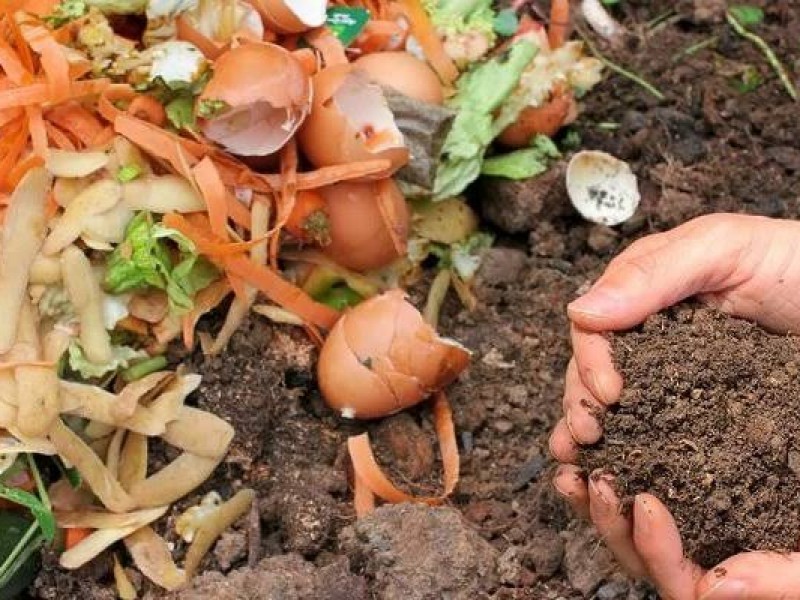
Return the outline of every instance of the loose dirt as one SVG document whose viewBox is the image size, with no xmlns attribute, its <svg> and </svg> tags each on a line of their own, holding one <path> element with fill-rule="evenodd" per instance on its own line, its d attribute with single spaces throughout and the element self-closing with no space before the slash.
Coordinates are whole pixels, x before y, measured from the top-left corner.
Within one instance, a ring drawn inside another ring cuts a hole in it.
<svg viewBox="0 0 800 600">
<path fill-rule="evenodd" d="M 651 317 L 641 328 L 614 336 L 612 344 L 616 365 L 626 384 L 619 404 L 606 415 L 602 442 L 583 452 L 582 463 L 589 473 L 598 468 L 614 476 L 623 504 L 629 506 L 633 495 L 648 490 L 664 501 L 674 515 L 683 539 L 685 552 L 706 569 L 735 554 L 749 550 L 794 551 L 800 536 L 800 440 L 795 433 L 800 429 L 798 339 L 766 332 L 753 323 L 728 317 L 707 309 L 683 306 Z"/>
</svg>

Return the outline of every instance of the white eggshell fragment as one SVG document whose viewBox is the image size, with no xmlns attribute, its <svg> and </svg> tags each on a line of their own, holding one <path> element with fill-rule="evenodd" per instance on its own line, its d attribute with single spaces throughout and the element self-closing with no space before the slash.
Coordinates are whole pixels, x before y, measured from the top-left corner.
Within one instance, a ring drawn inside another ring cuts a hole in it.
<svg viewBox="0 0 800 600">
<path fill-rule="evenodd" d="M 606 153 L 598 151 L 582 151 L 575 154 L 570 161 L 566 173 L 566 185 L 568 194 L 573 205 L 584 218 L 595 223 L 612 226 L 622 223 L 634 215 L 640 199 L 636 176 L 632 172 L 628 164 Z"/>
</svg>

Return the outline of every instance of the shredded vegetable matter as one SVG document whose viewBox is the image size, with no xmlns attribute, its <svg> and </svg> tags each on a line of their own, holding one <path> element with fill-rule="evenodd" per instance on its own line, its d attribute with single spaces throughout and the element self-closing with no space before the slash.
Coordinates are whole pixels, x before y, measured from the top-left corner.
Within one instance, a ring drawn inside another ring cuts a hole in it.
<svg viewBox="0 0 800 600">
<path fill-rule="evenodd" d="M 0 426 L 0 475 L 22 471 L 21 487 L 0 486 L 1 497 L 31 514 L 31 525 L 0 569 L 0 590 L 29 557 L 64 534 L 60 565 L 74 570 L 113 547 L 114 580 L 120 597 L 135 597 L 131 564 L 156 585 L 171 591 L 186 584 L 220 535 L 254 505 L 256 492 L 246 487 L 212 495 L 176 519 L 177 533 L 190 545 L 177 563 L 164 528 L 169 507 L 204 484 L 223 461 L 237 431 L 189 397 L 200 389 L 201 377 L 180 365 L 180 356 L 221 353 L 249 318 L 267 319 L 273 327 L 300 327 L 321 350 L 328 373 L 344 364 L 360 375 L 348 383 L 343 416 L 381 415 L 375 407 L 351 408 L 374 394 L 395 410 L 430 397 L 442 454 L 445 486 L 440 496 L 418 499 L 397 488 L 379 469 L 365 434 L 349 439 L 357 513 L 365 514 L 380 500 L 440 503 L 458 481 L 458 455 L 451 413 L 442 389 L 467 366 L 468 351 L 434 332 L 439 310 L 451 289 L 470 310 L 480 301 L 470 287 L 491 239 L 460 194 L 480 174 L 509 178 L 536 177 L 560 156 L 550 137 L 577 114 L 577 99 L 599 80 L 599 68 L 569 39 L 569 2 L 554 0 L 549 31 L 519 7 L 498 16 L 488 0 L 354 0 L 313 3 L 317 8 L 278 10 L 259 0 L 14 0 L 0 5 Z M 416 324 L 417 335 L 390 335 L 389 356 L 359 356 L 372 342 L 348 329 L 377 316 L 358 312 L 384 296 L 402 304 L 400 289 L 431 265 L 437 270 L 423 319 L 411 305 L 381 314 L 372 338 L 404 322 Z M 407 66 L 379 83 L 358 64 L 367 54 L 377 74 L 385 58 Z M 151 443 L 172 447 L 171 463 L 151 459 Z M 327 401 L 342 390 L 320 381 Z M 54 464 L 40 472 L 33 455 Z M 495 139 L 516 150 L 499 154 Z"/>
</svg>

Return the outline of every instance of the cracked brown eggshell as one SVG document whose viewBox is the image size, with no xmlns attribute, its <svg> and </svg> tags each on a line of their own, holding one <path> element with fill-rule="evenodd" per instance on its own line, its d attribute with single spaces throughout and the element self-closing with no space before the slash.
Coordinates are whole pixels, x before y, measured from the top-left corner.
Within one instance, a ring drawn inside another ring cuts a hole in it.
<svg viewBox="0 0 800 600">
<path fill-rule="evenodd" d="M 351 64 L 342 64 L 325 68 L 312 78 L 314 96 L 311 112 L 298 133 L 298 140 L 304 155 L 316 168 L 370 160 L 385 159 L 391 162 L 391 174 L 409 161 L 409 150 L 389 108 L 380 86 L 371 80 L 367 74 Z"/>
<path fill-rule="evenodd" d="M 322 394 L 329 406 L 347 418 L 371 419 L 388 416 L 419 403 L 432 393 L 450 384 L 468 366 L 470 352 L 455 342 L 439 337 L 414 306 L 408 302 L 402 290 L 391 290 L 364 302 L 345 313 L 332 329 L 322 349 L 318 364 L 318 380 Z"/>
<path fill-rule="evenodd" d="M 330 242 L 322 248 L 324 253 L 340 265 L 356 271 L 368 271 L 385 266 L 405 254 L 410 222 L 409 209 L 401 192 L 392 178 L 378 181 L 358 182 L 341 182 L 318 190 L 326 202 Z"/>
<path fill-rule="evenodd" d="M 197 110 L 204 135 L 235 155 L 264 157 L 273 154 L 288 142 L 309 114 L 312 94 L 310 78 L 296 58 L 283 47 L 269 43 L 246 43 L 224 53 L 214 64 L 214 73 L 198 100 Z M 212 106 L 219 102 L 219 111 L 204 119 L 204 107 Z"/>
</svg>

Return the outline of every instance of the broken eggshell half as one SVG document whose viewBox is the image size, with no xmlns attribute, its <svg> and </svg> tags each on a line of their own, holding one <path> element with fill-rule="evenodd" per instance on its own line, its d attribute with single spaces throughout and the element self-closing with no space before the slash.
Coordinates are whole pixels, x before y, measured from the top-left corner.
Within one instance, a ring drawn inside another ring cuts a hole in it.
<svg viewBox="0 0 800 600">
<path fill-rule="evenodd" d="M 376 159 L 389 159 L 392 173 L 407 163 L 409 159 L 409 152 L 379 85 L 373 82 L 367 74 L 349 64 L 327 67 L 315 75 L 312 81 L 314 97 L 311 113 L 298 133 L 298 137 L 303 153 L 314 166 L 322 167 Z"/>
<path fill-rule="evenodd" d="M 216 59 L 228 48 L 234 39 L 245 39 L 258 42 L 264 38 L 264 26 L 260 15 L 254 7 L 243 0 L 234 0 L 226 3 L 214 2 L 202 2 L 192 9 L 181 14 L 176 20 L 177 34 L 179 39 L 192 42 L 209 58 Z"/>
<path fill-rule="evenodd" d="M 286 144 L 307 117 L 311 104 L 312 90 L 309 77 L 292 54 L 280 46 L 268 43 L 247 43 L 224 53 L 214 64 L 214 74 L 198 99 L 195 109 L 204 135 L 235 155 L 264 157 L 274 153 Z"/>
<path fill-rule="evenodd" d="M 456 342 L 439 337 L 414 306 L 408 302 L 403 291 L 395 289 L 369 299 L 344 314 L 332 329 L 321 351 L 318 366 L 318 379 L 322 393 L 328 405 L 346 418 L 372 419 L 391 415 L 416 404 L 454 381 L 467 366 L 470 358 L 470 352 Z"/>
<path fill-rule="evenodd" d="M 391 178 L 377 181 L 355 182 L 342 182 L 318 189 L 326 204 L 330 242 L 323 247 L 323 252 L 340 265 L 356 271 L 367 271 L 380 268 L 405 255 L 410 223 L 410 214 L 402 192 Z"/>
<path fill-rule="evenodd" d="M 280 34 L 298 34 L 323 25 L 326 19 L 327 2 L 323 0 L 251 0 L 251 4 L 259 11 L 268 27 L 273 31 Z"/>
<path fill-rule="evenodd" d="M 639 203 L 640 197 L 636 178 L 627 163 L 603 152 L 597 151 L 581 151 L 574 155 L 568 165 L 566 175 L 566 185 L 568 194 L 573 205 L 584 218 L 595 223 L 612 226 L 622 223 L 634 215 Z"/>
</svg>

